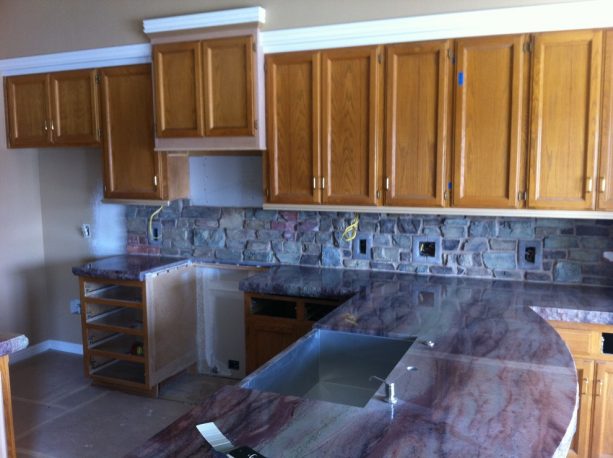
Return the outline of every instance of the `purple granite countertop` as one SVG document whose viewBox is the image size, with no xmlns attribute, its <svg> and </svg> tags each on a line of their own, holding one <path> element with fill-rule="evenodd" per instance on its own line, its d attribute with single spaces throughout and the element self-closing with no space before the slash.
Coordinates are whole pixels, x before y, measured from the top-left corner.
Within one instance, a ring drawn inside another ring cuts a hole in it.
<svg viewBox="0 0 613 458">
<path fill-rule="evenodd" d="M 190 258 L 163 256 L 139 255 L 120 255 L 94 261 L 80 266 L 73 267 L 72 271 L 74 275 L 108 280 L 124 280 L 143 281 L 146 275 L 190 264 L 229 265 L 257 267 L 266 266 L 261 263 L 246 261 L 228 261 L 217 259 L 194 257 Z"/>
<path fill-rule="evenodd" d="M 214 452 L 196 431 L 195 424 L 213 421 L 234 444 L 249 446 L 268 457 L 289 456 L 346 457 L 369 456 L 565 456 L 576 422 L 577 382 L 574 362 L 565 344 L 543 318 L 553 306 L 557 317 L 564 311 L 596 309 L 605 316 L 613 312 L 611 289 L 521 283 L 292 267 L 278 267 L 244 280 L 240 288 L 248 291 L 277 294 L 334 297 L 353 296 L 315 326 L 321 329 L 418 339 L 387 377 L 396 382 L 397 405 L 392 406 L 382 401 L 383 388 L 362 408 L 264 392 L 248 389 L 254 375 L 283 364 L 283 359 L 299 346 L 299 341 L 241 382 L 240 386 L 225 387 L 134 451 L 130 456 L 214 456 Z M 418 372 L 407 373 L 406 366 L 417 366 Z M 436 342 L 433 348 L 422 344 L 426 339 Z"/>
<path fill-rule="evenodd" d="M 25 335 L 21 334 L 16 334 L 10 333 L 0 332 L 0 357 L 11 354 L 24 349 L 28 346 L 29 340 Z"/>
</svg>

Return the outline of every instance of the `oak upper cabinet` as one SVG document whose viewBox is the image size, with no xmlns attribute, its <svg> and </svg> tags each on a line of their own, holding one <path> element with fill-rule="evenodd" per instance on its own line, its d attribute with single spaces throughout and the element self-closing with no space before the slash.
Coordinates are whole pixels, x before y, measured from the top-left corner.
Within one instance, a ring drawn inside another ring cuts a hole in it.
<svg viewBox="0 0 613 458">
<path fill-rule="evenodd" d="M 408 206 L 446 206 L 445 193 L 448 180 L 448 165 L 450 150 L 451 102 L 451 42 L 447 41 L 401 44 L 388 46 L 386 58 L 387 73 L 385 89 L 386 93 L 387 113 L 385 130 L 386 140 L 385 166 L 386 170 L 385 186 L 386 190 L 385 204 L 389 205 Z"/>
<path fill-rule="evenodd" d="M 613 362 L 598 362 L 596 372 L 594 403 L 594 410 L 591 457 L 608 457 L 613 456 L 613 437 L 611 433 L 611 424 L 613 424 Z"/>
<path fill-rule="evenodd" d="M 592 418 L 593 400 L 593 386 L 595 366 L 595 361 L 581 358 L 576 358 L 575 362 L 579 387 L 579 404 L 577 416 L 577 425 L 576 432 L 573 438 L 569 452 L 568 457 L 577 458 L 588 457 L 590 448 L 590 435 Z"/>
<path fill-rule="evenodd" d="M 532 89 L 531 125 L 530 130 L 529 203 L 530 208 L 582 210 L 594 208 L 596 189 L 596 157 L 598 147 L 602 51 L 602 31 L 588 30 L 537 34 L 535 38 Z"/>
<path fill-rule="evenodd" d="M 8 124 L 9 128 L 9 147 L 87 146 L 94 146 L 100 143 L 98 88 L 96 82 L 96 70 L 77 70 L 47 74 L 8 77 L 6 83 Z"/>
<path fill-rule="evenodd" d="M 204 120 L 202 96 L 202 79 L 201 46 L 200 42 L 171 43 L 155 45 L 153 49 L 153 60 L 155 72 L 156 110 L 156 136 L 161 137 L 191 137 L 204 135 Z"/>
<path fill-rule="evenodd" d="M 380 203 L 380 170 L 382 115 L 382 102 L 383 50 L 381 46 L 363 47 L 322 51 L 322 179 L 320 183 L 323 194 L 322 203 L 337 205 L 372 205 Z"/>
<path fill-rule="evenodd" d="M 595 184 L 598 193 L 597 204 L 597 210 L 613 210 L 613 29 L 605 32 L 604 74 L 603 97 L 603 104 L 601 129 L 601 146 L 599 172 L 597 184 Z"/>
<path fill-rule="evenodd" d="M 485 37 L 457 40 L 457 63 L 455 101 L 455 120 L 453 182 L 453 206 L 460 207 L 516 208 L 522 206 L 519 193 L 525 191 L 524 183 L 526 142 L 525 135 L 528 95 L 529 60 L 525 47 L 529 37 L 523 35 Z"/>
<path fill-rule="evenodd" d="M 252 35 L 243 37 L 227 38 L 203 41 L 202 45 L 204 72 L 205 136 L 251 136 L 255 135 L 254 106 L 254 41 Z"/>
<path fill-rule="evenodd" d="M 103 142 L 105 186 L 105 197 L 110 198 L 135 199 L 176 199 L 188 196 L 188 156 L 154 152 L 153 105 L 150 65 L 134 65 L 130 66 L 105 68 L 100 71 L 101 77 L 102 108 L 104 129 Z"/>
<path fill-rule="evenodd" d="M 321 171 L 320 162 L 320 52 L 302 52 L 298 53 L 274 54 L 266 56 L 266 102 L 267 116 L 268 172 L 267 201 L 273 203 L 310 204 L 321 202 L 320 179 Z"/>
</svg>

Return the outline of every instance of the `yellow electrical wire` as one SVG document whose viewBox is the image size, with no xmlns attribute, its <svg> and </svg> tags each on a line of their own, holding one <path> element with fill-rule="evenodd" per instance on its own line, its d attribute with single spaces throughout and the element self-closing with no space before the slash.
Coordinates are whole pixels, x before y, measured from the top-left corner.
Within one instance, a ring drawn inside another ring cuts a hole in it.
<svg viewBox="0 0 613 458">
<path fill-rule="evenodd" d="M 161 205 L 158 209 L 151 214 L 148 221 L 148 226 L 149 236 L 150 240 L 155 241 L 159 240 L 160 238 L 159 236 L 154 238 L 152 224 L 153 223 L 153 219 L 163 210 L 164 206 L 165 205 Z"/>
<path fill-rule="evenodd" d="M 355 239 L 357 235 L 359 220 L 359 216 L 355 216 L 350 225 L 346 227 L 342 235 L 342 239 L 347 242 L 349 242 Z"/>
</svg>

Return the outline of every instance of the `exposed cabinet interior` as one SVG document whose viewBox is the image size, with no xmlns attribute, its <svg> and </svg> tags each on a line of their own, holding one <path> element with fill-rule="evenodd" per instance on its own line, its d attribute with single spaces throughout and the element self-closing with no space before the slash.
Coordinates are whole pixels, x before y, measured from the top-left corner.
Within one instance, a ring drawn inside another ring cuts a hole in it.
<svg viewBox="0 0 613 458">
<path fill-rule="evenodd" d="M 153 114 L 153 103 L 151 89 L 151 65 L 139 65 L 107 68 L 100 70 L 102 107 L 104 134 L 103 138 L 105 197 L 125 199 L 152 199 L 169 200 L 189 196 L 189 187 L 188 158 L 186 153 L 163 153 L 154 151 Z"/>
<path fill-rule="evenodd" d="M 302 204 L 321 203 L 320 110 L 320 82 L 321 72 L 319 52 L 304 52 L 268 55 L 266 61 L 266 78 L 268 146 L 268 202 Z"/>
<path fill-rule="evenodd" d="M 80 278 L 81 320 L 82 327 L 85 374 L 97 383 L 121 389 L 157 396 L 157 387 L 160 382 L 196 362 L 196 307 L 194 274 L 191 266 L 166 272 L 156 276 L 148 276 L 145 281 L 129 281 Z"/>
<path fill-rule="evenodd" d="M 524 46 L 529 38 L 524 35 L 496 37 L 483 37 L 458 40 L 456 44 L 457 54 L 455 101 L 455 113 L 453 203 L 455 207 L 482 207 L 515 208 L 521 206 L 518 193 L 524 191 L 523 182 L 525 166 L 525 125 L 527 110 L 528 78 L 529 59 Z"/>
<path fill-rule="evenodd" d="M 87 146 L 98 145 L 100 141 L 98 95 L 96 80 L 96 70 L 76 70 L 72 71 L 8 77 L 5 82 L 6 88 L 8 132 L 9 147 Z"/>
<path fill-rule="evenodd" d="M 244 298 L 245 310 L 246 344 L 246 373 L 250 373 L 282 351 L 311 330 L 314 323 L 329 313 L 342 303 L 342 300 L 325 300 L 250 293 L 245 293 Z"/>
<path fill-rule="evenodd" d="M 448 197 L 446 193 L 450 155 L 451 101 L 451 76 L 452 64 L 451 41 L 446 40 L 432 42 L 399 44 L 386 47 L 386 97 L 387 115 L 385 124 L 386 146 L 385 163 L 386 171 L 385 186 L 386 192 L 385 205 L 446 207 Z"/>
<path fill-rule="evenodd" d="M 613 355 L 605 351 L 603 335 L 613 332 L 610 326 L 593 324 L 558 322 L 550 322 L 568 346 L 575 360 L 577 371 L 579 394 L 579 405 L 577 419 L 577 429 L 570 448 L 569 457 L 603 457 L 613 455 L 613 438 L 610 433 L 610 426 L 613 419 Z"/>
<path fill-rule="evenodd" d="M 382 111 L 383 48 L 379 46 L 364 47 L 322 51 L 322 178 L 320 183 L 323 195 L 322 202 L 327 204 L 342 205 L 375 205 L 381 202 L 380 189 L 380 158 L 382 147 L 381 135 Z"/>
<path fill-rule="evenodd" d="M 535 34 L 534 47 L 530 135 L 529 206 L 533 208 L 583 210 L 594 208 L 596 189 L 596 161 L 598 150 L 602 52 L 602 31 L 579 31 Z"/>
</svg>

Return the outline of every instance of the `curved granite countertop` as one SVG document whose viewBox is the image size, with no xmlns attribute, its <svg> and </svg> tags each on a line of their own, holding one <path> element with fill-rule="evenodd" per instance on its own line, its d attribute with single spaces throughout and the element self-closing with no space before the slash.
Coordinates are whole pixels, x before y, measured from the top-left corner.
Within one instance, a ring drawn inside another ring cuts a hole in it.
<svg viewBox="0 0 613 458">
<path fill-rule="evenodd" d="M 24 349 L 28 346 L 29 342 L 28 338 L 22 334 L 16 334 L 12 333 L 0 332 L 0 357 L 11 354 Z"/>
<path fill-rule="evenodd" d="M 583 312 L 596 309 L 606 319 L 613 315 L 613 296 L 610 289 L 420 276 L 401 274 L 292 267 L 277 267 L 242 281 L 241 289 L 254 292 L 321 297 L 353 296 L 317 324 L 318 328 L 402 338 L 418 338 L 387 377 L 396 383 L 398 405 L 392 406 L 383 401 L 383 388 L 362 408 L 250 390 L 252 376 L 272 365 L 282 370 L 284 358 L 298 343 L 286 350 L 236 386 L 223 388 L 134 451 L 130 456 L 212 456 L 216 455 L 195 429 L 196 424 L 213 421 L 234 444 L 249 446 L 268 457 L 338 456 L 565 456 L 574 432 L 578 391 L 574 362 L 566 346 L 554 330 L 539 314 L 546 315 L 551 309 L 558 319 L 559 310 Z M 419 343 L 426 340 L 435 341 L 433 349 Z M 418 372 L 406 372 L 406 366 L 417 366 Z"/>
</svg>

